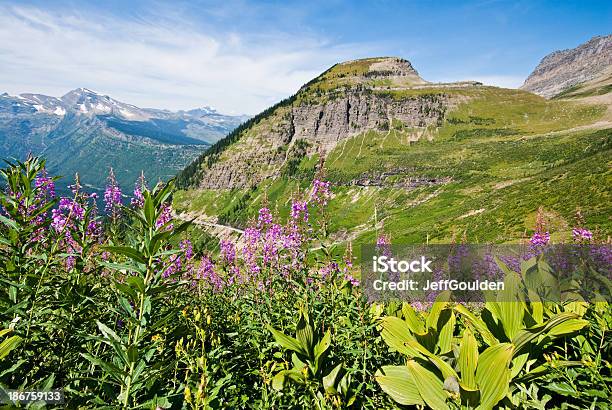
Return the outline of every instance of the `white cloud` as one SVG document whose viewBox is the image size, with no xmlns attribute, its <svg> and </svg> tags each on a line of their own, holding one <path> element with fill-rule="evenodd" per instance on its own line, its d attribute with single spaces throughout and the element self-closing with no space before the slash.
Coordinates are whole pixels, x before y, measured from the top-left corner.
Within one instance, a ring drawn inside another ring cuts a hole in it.
<svg viewBox="0 0 612 410">
<path fill-rule="evenodd" d="M 12 94 L 36 92 L 59 96 L 73 88 L 86 87 L 138 106 L 177 109 L 185 109 L 208 105 L 228 113 L 255 113 L 296 91 L 300 86 L 334 63 L 353 57 L 354 50 L 367 53 L 368 46 L 349 44 L 332 46 L 323 39 L 297 33 L 253 34 L 207 31 L 193 21 L 183 17 L 144 19 L 128 19 L 105 15 L 64 10 L 52 12 L 33 7 L 0 6 L 0 93 L 6 91 Z"/>
</svg>

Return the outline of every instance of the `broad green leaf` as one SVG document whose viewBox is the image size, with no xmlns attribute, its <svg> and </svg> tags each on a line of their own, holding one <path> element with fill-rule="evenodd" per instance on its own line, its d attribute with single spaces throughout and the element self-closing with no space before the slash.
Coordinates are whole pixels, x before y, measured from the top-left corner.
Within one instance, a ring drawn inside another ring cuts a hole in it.
<svg viewBox="0 0 612 410">
<path fill-rule="evenodd" d="M 302 355 L 307 355 L 301 344 L 295 338 L 288 336 L 281 332 L 274 329 L 268 325 L 267 328 L 272 334 L 276 342 L 284 348 L 295 352 Z"/>
<path fill-rule="evenodd" d="M 318 367 L 320 366 L 320 362 L 323 357 L 323 355 L 327 350 L 331 343 L 331 335 L 330 330 L 327 330 L 322 339 L 315 345 L 314 352 L 314 358 L 317 362 Z"/>
<path fill-rule="evenodd" d="M 340 375 L 344 364 L 340 363 L 331 370 L 330 373 L 323 377 L 323 385 L 324 389 L 327 394 L 336 394 L 337 392 L 336 386 L 338 381 L 338 376 Z"/>
<path fill-rule="evenodd" d="M 282 391 L 285 385 L 285 371 L 281 371 L 275 375 L 272 379 L 272 388 L 278 391 Z"/>
<path fill-rule="evenodd" d="M 452 367 L 445 361 L 441 358 L 435 354 L 429 351 L 415 340 L 406 342 L 406 347 L 414 350 L 426 357 L 440 370 L 442 374 L 444 379 L 449 377 L 453 377 L 459 379 L 458 375 Z"/>
<path fill-rule="evenodd" d="M 387 316 L 381 321 L 382 329 L 381 335 L 386 344 L 397 351 L 410 357 L 415 356 L 420 356 L 420 354 L 414 349 L 407 347 L 406 343 L 415 339 L 411 334 L 410 329 L 407 323 L 403 320 L 393 316 Z"/>
<path fill-rule="evenodd" d="M 578 315 L 568 312 L 564 312 L 554 316 L 544 323 L 527 329 L 520 329 L 512 341 L 515 347 L 515 354 L 521 353 L 528 345 L 532 341 L 542 335 L 547 335 L 551 337 L 555 337 L 560 335 L 567 334 L 580 329 L 588 324 L 587 320 L 577 319 Z"/>
<path fill-rule="evenodd" d="M 412 360 L 409 360 L 406 365 L 413 378 L 415 385 L 416 385 L 420 395 L 429 407 L 435 410 L 445 410 L 450 409 L 446 403 L 448 396 L 443 387 L 443 382 L 436 377 L 434 373 Z"/>
<path fill-rule="evenodd" d="M 478 317 L 463 305 L 459 304 L 455 306 L 455 311 L 463 316 L 474 328 L 477 332 L 483 339 L 487 345 L 491 346 L 500 342 L 498 340 L 488 328 L 486 324 L 482 319 Z"/>
<path fill-rule="evenodd" d="M 410 329 L 413 334 L 420 334 L 422 335 L 426 333 L 425 325 L 423 321 L 417 314 L 410 304 L 405 301 L 402 306 L 402 311 L 404 318 Z"/>
<path fill-rule="evenodd" d="M 541 300 L 537 294 L 532 290 L 528 290 L 528 295 L 530 302 L 529 306 L 531 307 L 531 315 L 535 322 L 539 324 L 543 323 L 544 317 L 544 309 L 543 304 Z"/>
<path fill-rule="evenodd" d="M 438 294 L 427 316 L 426 322 L 427 328 L 438 329 L 438 321 L 440 314 L 442 310 L 446 309 L 449 303 L 451 292 L 449 291 L 444 291 Z"/>
<path fill-rule="evenodd" d="M 296 329 L 296 338 L 301 345 L 303 349 L 309 357 L 313 352 L 314 347 L 313 343 L 314 335 L 314 331 L 311 324 L 308 316 L 306 313 L 302 313 L 298 322 Z"/>
<path fill-rule="evenodd" d="M 440 314 L 438 321 L 438 330 L 437 328 L 438 338 L 437 345 L 439 349 L 439 353 L 443 354 L 448 352 L 452 349 L 452 345 L 454 332 L 456 321 L 454 313 L 452 309 L 444 309 Z"/>
<path fill-rule="evenodd" d="M 509 367 L 512 357 L 514 349 L 513 345 L 509 343 L 500 343 L 486 349 L 479 357 L 476 372 L 476 381 L 479 387 L 481 394 L 481 399 L 479 409 L 491 409 L 502 399 L 507 395 L 510 381 L 510 371 Z"/>
<path fill-rule="evenodd" d="M 459 370 L 461 374 L 461 381 L 468 389 L 476 389 L 477 387 L 475 376 L 478 360 L 478 345 L 476 339 L 468 327 L 463 331 L 463 336 L 460 343 L 458 363 Z"/>
<path fill-rule="evenodd" d="M 0 343 L 0 360 L 4 358 L 22 342 L 22 338 L 16 335 L 7 338 Z"/>
<path fill-rule="evenodd" d="M 426 405 L 419 393 L 417 386 L 414 381 L 412 374 L 406 366 L 383 366 L 382 369 L 377 371 L 375 375 L 376 380 L 384 391 L 396 402 L 403 405 Z"/>
<path fill-rule="evenodd" d="M 500 291 L 498 295 L 498 314 L 506 335 L 510 341 L 523 326 L 523 320 L 526 308 L 525 304 L 522 298 L 522 289 L 520 276 L 513 272 L 509 272 L 504 279 L 504 290 Z"/>
<path fill-rule="evenodd" d="M 577 331 L 589 325 L 589 321 L 582 319 L 569 319 L 563 323 L 556 325 L 550 329 L 546 335 L 549 337 L 557 337 L 566 335 Z"/>
</svg>

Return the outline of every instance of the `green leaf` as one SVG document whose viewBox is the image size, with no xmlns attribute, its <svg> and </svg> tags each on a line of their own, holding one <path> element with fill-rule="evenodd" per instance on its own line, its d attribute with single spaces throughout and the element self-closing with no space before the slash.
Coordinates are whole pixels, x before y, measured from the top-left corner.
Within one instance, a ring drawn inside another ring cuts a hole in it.
<svg viewBox="0 0 612 410">
<path fill-rule="evenodd" d="M 145 292 L 145 286 L 144 281 L 141 277 L 137 276 L 129 276 L 126 278 L 126 282 L 131 286 L 139 290 L 140 294 Z"/>
<path fill-rule="evenodd" d="M 458 365 L 461 376 L 461 381 L 465 387 L 471 390 L 477 389 L 477 385 L 475 376 L 478 360 L 478 345 L 476 339 L 469 328 L 466 328 L 463 333 L 463 336 L 460 343 L 459 352 Z"/>
<path fill-rule="evenodd" d="M 111 363 L 106 362 L 89 354 L 85 353 L 81 353 L 81 357 L 82 356 L 93 364 L 101 367 L 106 373 L 108 375 L 114 379 L 119 383 L 123 383 L 123 379 L 128 376 L 124 371 L 118 368 L 118 367 Z"/>
<path fill-rule="evenodd" d="M 285 371 L 281 371 L 275 375 L 272 379 L 272 388 L 278 391 L 284 390 L 283 389 L 285 385 Z"/>
<path fill-rule="evenodd" d="M 411 334 L 410 329 L 407 323 L 403 320 L 393 316 L 387 316 L 381 321 L 382 329 L 381 335 L 386 344 L 397 351 L 410 357 L 421 355 L 414 349 L 407 347 L 406 343 L 415 339 Z"/>
<path fill-rule="evenodd" d="M 307 355 L 302 346 L 295 338 L 288 336 L 281 332 L 274 329 L 268 325 L 267 328 L 272 334 L 276 342 L 284 348 L 295 352 L 302 355 Z"/>
<path fill-rule="evenodd" d="M 450 301 L 451 291 L 444 291 L 438 294 L 427 316 L 426 323 L 428 328 L 438 329 L 438 322 L 441 312 L 446 309 Z"/>
<path fill-rule="evenodd" d="M 481 394 L 481 400 L 479 409 L 491 409 L 502 399 L 507 395 L 509 389 L 510 377 L 510 371 L 509 367 L 512 357 L 514 349 L 513 345 L 509 343 L 500 343 L 486 349 L 479 357 L 476 372 L 476 381 L 479 387 Z"/>
<path fill-rule="evenodd" d="M 425 403 L 420 395 L 416 384 L 413 378 L 412 374 L 406 366 L 383 366 L 382 369 L 377 371 L 375 375 L 375 379 L 384 391 L 396 402 L 403 405 L 425 405 Z"/>
<path fill-rule="evenodd" d="M 485 322 L 480 318 L 475 315 L 470 311 L 463 305 L 459 304 L 454 307 L 455 311 L 463 316 L 474 328 L 477 332 L 483 339 L 487 345 L 491 346 L 499 343 L 498 340 L 488 328 Z"/>
<path fill-rule="evenodd" d="M 589 323 L 585 320 L 579 319 L 577 314 L 568 312 L 564 312 L 551 317 L 549 320 L 542 324 L 518 331 L 512 342 L 515 347 L 515 354 L 521 353 L 529 344 L 533 340 L 544 334 L 550 337 L 554 337 L 570 333 L 580 329 Z"/>
<path fill-rule="evenodd" d="M 313 353 L 314 345 L 313 341 L 314 337 L 314 333 L 313 328 L 310 322 L 309 317 L 306 313 L 302 313 L 298 322 L 296 329 L 296 339 L 298 340 L 302 347 L 309 357 Z"/>
<path fill-rule="evenodd" d="M 4 358 L 22 342 L 22 338 L 16 335 L 7 338 L 0 343 L 0 360 Z"/>
<path fill-rule="evenodd" d="M 425 325 L 422 320 L 415 311 L 409 303 L 404 302 L 402 306 L 402 311 L 404 318 L 410 329 L 413 334 L 424 335 L 426 332 Z"/>
<path fill-rule="evenodd" d="M 435 354 L 429 351 L 415 340 L 406 342 L 406 347 L 411 348 L 420 353 L 424 356 L 428 358 L 440 371 L 445 379 L 450 377 L 454 377 L 455 379 L 459 379 L 458 375 L 452 367 L 445 361 L 441 358 Z"/>
<path fill-rule="evenodd" d="M 135 345 L 131 345 L 128 349 L 127 352 L 127 356 L 130 363 L 135 363 L 138 359 L 138 350 Z"/>
<path fill-rule="evenodd" d="M 148 192 L 145 191 L 144 195 L 145 199 L 143 207 L 144 211 L 144 215 L 148 226 L 151 227 L 155 225 L 156 220 L 156 216 L 155 207 L 153 199 Z"/>
<path fill-rule="evenodd" d="M 522 289 L 520 276 L 514 272 L 508 272 L 504 280 L 504 289 L 498 293 L 498 310 L 499 318 L 502 324 L 505 334 L 510 341 L 523 326 L 523 320 L 526 309 L 525 303 L 522 298 Z"/>
<path fill-rule="evenodd" d="M 323 385 L 324 389 L 327 394 L 336 394 L 337 392 L 336 386 L 338 381 L 338 377 L 341 373 L 343 369 L 343 365 L 344 364 L 340 363 L 331 370 L 327 375 L 323 377 Z"/>
<path fill-rule="evenodd" d="M 324 357 L 324 353 L 326 352 L 329 347 L 331 343 L 331 335 L 330 330 L 327 330 L 322 339 L 315 345 L 314 350 L 314 359 L 316 366 L 315 373 L 318 373 L 322 366 L 322 362 Z"/>
<path fill-rule="evenodd" d="M 438 321 L 438 327 L 437 331 L 438 335 L 437 345 L 441 354 L 448 352 L 452 349 L 452 345 L 454 332 L 456 321 L 454 313 L 452 309 L 444 309 L 440 314 Z"/>
<path fill-rule="evenodd" d="M 112 253 L 118 254 L 126 256 L 135 261 L 146 265 L 147 261 L 143 254 L 137 250 L 133 248 L 125 246 L 102 246 L 101 249 L 108 251 Z"/>
<path fill-rule="evenodd" d="M 447 395 L 444 390 L 443 382 L 436 377 L 434 373 L 412 360 L 407 362 L 406 366 L 411 374 L 416 385 L 420 395 L 429 407 L 435 410 L 445 410 L 450 409 L 446 403 Z"/>
</svg>

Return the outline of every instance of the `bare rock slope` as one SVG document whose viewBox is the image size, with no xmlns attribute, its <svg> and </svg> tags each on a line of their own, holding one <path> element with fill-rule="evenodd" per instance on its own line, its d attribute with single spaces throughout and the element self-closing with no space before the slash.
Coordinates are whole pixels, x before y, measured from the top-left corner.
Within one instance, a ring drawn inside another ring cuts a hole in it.
<svg viewBox="0 0 612 410">
<path fill-rule="evenodd" d="M 575 48 L 554 52 L 544 57 L 520 88 L 542 96 L 546 98 L 550 98 L 574 86 L 593 79 L 597 77 L 612 66 L 612 35 L 594 37 L 587 42 Z"/>
</svg>

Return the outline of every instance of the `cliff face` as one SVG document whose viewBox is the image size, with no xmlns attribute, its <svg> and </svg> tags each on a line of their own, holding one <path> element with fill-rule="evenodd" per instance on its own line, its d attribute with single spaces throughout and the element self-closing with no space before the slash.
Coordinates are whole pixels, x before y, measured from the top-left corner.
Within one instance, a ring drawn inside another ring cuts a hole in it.
<svg viewBox="0 0 612 410">
<path fill-rule="evenodd" d="M 543 58 L 539 64 L 520 88 L 529 91 L 533 92 L 546 98 L 550 98 L 578 84 L 594 79 L 612 66 L 612 35 L 601 37 L 594 37 L 589 41 L 573 49 L 554 52 Z"/>
<path fill-rule="evenodd" d="M 449 107 L 457 103 L 457 98 L 438 90 L 424 81 L 406 60 L 394 58 L 381 58 L 348 62 L 336 66 L 300 90 L 291 101 L 275 109 L 265 118 L 242 132 L 238 141 L 225 150 L 214 160 L 202 164 L 198 172 L 196 185 L 202 188 L 242 188 L 254 185 L 266 178 L 280 175 L 284 165 L 293 159 L 318 153 L 324 155 L 332 151 L 339 142 L 372 129 L 383 133 L 395 123 L 407 128 L 424 130 L 430 127 L 440 126 Z M 416 89 L 432 87 L 432 92 L 413 93 L 404 97 L 392 96 L 384 90 Z"/>
</svg>

